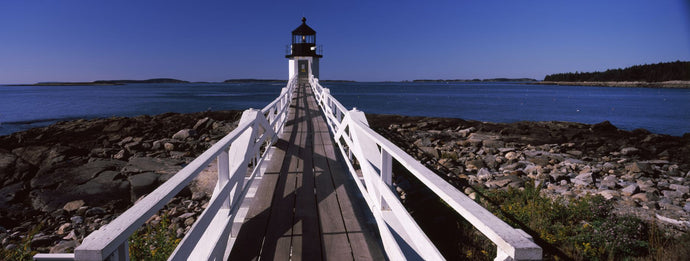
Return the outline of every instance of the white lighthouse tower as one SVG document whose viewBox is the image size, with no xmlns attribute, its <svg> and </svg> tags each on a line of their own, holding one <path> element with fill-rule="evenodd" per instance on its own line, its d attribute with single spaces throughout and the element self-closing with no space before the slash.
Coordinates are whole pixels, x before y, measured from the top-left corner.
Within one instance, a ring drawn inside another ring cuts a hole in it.
<svg viewBox="0 0 690 261">
<path fill-rule="evenodd" d="M 289 58 L 289 79 L 296 75 L 301 79 L 309 79 L 310 74 L 317 79 L 319 76 L 319 59 L 323 57 L 322 52 L 320 47 L 316 46 L 316 32 L 306 24 L 306 18 L 302 17 L 302 23 L 299 27 L 292 31 L 292 40 L 285 58 Z"/>
</svg>

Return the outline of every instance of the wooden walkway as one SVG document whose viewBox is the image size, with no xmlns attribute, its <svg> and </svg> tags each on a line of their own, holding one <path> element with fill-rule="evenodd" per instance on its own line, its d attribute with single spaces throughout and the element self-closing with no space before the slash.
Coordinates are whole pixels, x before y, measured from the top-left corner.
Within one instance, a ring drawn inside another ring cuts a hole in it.
<svg viewBox="0 0 690 261">
<path fill-rule="evenodd" d="M 244 223 L 238 235 L 229 258 L 231 260 L 325 260 L 381 260 L 385 259 L 374 219 L 355 184 L 336 154 L 333 141 L 324 118 L 306 81 L 301 80 L 290 109 L 289 117 L 272 156 L 252 203 Z"/>
</svg>

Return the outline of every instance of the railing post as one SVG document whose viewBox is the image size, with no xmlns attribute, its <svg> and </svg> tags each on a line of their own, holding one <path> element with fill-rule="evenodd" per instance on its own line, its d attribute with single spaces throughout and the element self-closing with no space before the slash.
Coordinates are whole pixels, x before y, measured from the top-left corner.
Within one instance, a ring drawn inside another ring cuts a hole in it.
<svg viewBox="0 0 690 261">
<path fill-rule="evenodd" d="M 218 180 L 216 184 L 215 190 L 213 194 L 217 194 L 223 186 L 228 182 L 230 177 L 229 168 L 229 156 L 228 152 L 229 148 L 225 148 L 217 157 Z M 226 198 L 223 203 L 221 209 L 230 209 L 231 205 L 230 198 Z"/>
<path fill-rule="evenodd" d="M 387 190 L 392 188 L 392 157 L 385 149 L 381 148 L 381 176 L 382 181 L 388 186 Z M 379 196 L 377 200 L 381 201 L 380 202 L 381 210 L 390 210 L 390 208 L 380 194 L 382 192 L 379 192 Z"/>
</svg>

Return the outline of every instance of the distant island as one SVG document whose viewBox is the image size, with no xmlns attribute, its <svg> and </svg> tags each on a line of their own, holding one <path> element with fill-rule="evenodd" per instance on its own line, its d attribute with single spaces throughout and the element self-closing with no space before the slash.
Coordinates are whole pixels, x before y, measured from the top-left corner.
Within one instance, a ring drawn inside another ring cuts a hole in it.
<svg viewBox="0 0 690 261">
<path fill-rule="evenodd" d="M 411 82 L 534 82 L 538 81 L 536 79 L 528 78 L 494 78 L 490 79 L 420 79 L 414 80 Z"/>
<path fill-rule="evenodd" d="M 126 84 L 149 83 L 190 83 L 187 81 L 180 80 L 168 78 L 153 78 L 155 79 L 141 80 L 99 80 L 91 82 L 41 82 L 33 84 L 14 84 L 11 86 L 71 86 L 94 85 L 122 85 Z"/>
</svg>

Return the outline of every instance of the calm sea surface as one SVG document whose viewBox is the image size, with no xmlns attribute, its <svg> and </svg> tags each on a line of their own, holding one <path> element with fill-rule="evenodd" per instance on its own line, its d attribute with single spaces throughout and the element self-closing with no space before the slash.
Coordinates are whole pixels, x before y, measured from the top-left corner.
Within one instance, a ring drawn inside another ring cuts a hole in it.
<svg viewBox="0 0 690 261">
<path fill-rule="evenodd" d="M 506 83 L 325 83 L 325 87 L 348 108 L 356 107 L 366 113 L 398 114 L 402 115 L 448 117 L 495 122 L 538 121 L 567 121 L 587 123 L 596 123 L 607 120 L 620 128 L 629 130 L 643 128 L 658 133 L 680 136 L 690 131 L 690 89 L 613 88 L 529 85 Z M 119 116 L 131 116 L 169 112 L 194 112 L 208 110 L 241 110 L 249 108 L 262 108 L 278 95 L 284 84 L 274 83 L 241 83 L 237 84 L 135 84 L 115 86 L 0 86 L 0 136 L 34 127 L 45 126 L 59 120 Z"/>
</svg>

